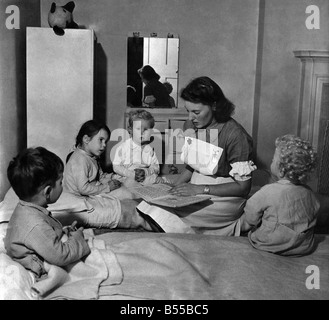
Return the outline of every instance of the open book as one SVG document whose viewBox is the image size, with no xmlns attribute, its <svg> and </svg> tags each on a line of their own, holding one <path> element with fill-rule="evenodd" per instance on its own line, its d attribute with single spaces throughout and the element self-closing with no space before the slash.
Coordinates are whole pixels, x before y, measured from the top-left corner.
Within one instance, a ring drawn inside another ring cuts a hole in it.
<svg viewBox="0 0 329 320">
<path fill-rule="evenodd" d="M 167 207 L 182 207 L 208 200 L 212 197 L 210 196 L 201 195 L 189 196 L 178 196 L 169 194 L 169 190 L 172 188 L 170 185 L 162 184 L 155 184 L 148 186 L 140 186 L 131 188 L 130 191 L 134 193 L 136 196 L 140 197 L 149 203 Z"/>
</svg>

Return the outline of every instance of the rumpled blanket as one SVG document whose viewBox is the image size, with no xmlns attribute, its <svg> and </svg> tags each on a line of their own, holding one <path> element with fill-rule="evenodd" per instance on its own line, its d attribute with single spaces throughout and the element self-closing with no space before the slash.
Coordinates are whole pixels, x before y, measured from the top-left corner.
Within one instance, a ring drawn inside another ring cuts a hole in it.
<svg viewBox="0 0 329 320">
<path fill-rule="evenodd" d="M 120 285 L 108 286 L 100 286 L 99 299 L 131 299 L 192 300 L 270 300 L 274 299 L 283 300 L 329 300 L 329 236 L 317 235 L 316 240 L 316 251 L 309 255 L 301 257 L 285 257 L 254 249 L 250 244 L 247 237 L 224 237 L 192 234 L 144 233 L 124 233 L 105 233 L 96 237 L 102 239 L 115 253 L 124 273 L 124 279 Z M 319 269 L 319 289 L 308 288 L 309 282 L 317 283 L 316 272 L 308 271 L 311 266 Z"/>
<path fill-rule="evenodd" d="M 192 244 L 189 252 L 185 252 L 173 243 L 163 238 L 161 239 L 135 239 L 110 246 L 116 254 L 118 260 L 123 269 L 124 274 L 124 278 L 121 284 L 116 286 L 109 286 L 105 283 L 101 284 L 99 293 L 100 297 L 114 298 L 116 295 L 125 296 L 136 299 L 175 300 L 181 300 L 204 299 L 208 300 L 213 298 L 212 282 L 213 268 L 217 267 L 210 265 L 205 261 L 199 260 L 199 248 L 194 252 Z"/>
<path fill-rule="evenodd" d="M 106 249 L 104 241 L 92 238 L 88 238 L 88 243 L 91 249 L 91 253 L 84 259 L 69 265 L 63 268 L 45 263 L 45 267 L 48 272 L 48 277 L 35 283 L 32 288 L 44 299 L 72 299 L 83 300 L 98 299 L 99 295 L 99 288 L 102 282 L 106 281 L 107 285 L 111 285 L 120 284 L 123 279 L 123 273 L 115 255 L 112 250 Z"/>
<path fill-rule="evenodd" d="M 64 283 L 47 295 L 45 299 L 97 299 L 101 300 L 130 299 L 183 300 L 244 300 L 273 299 L 294 300 L 299 299 L 306 300 L 327 300 L 329 296 L 329 236 L 316 236 L 316 251 L 308 256 L 300 257 L 284 257 L 254 249 L 245 237 L 224 237 L 187 234 L 161 234 L 142 232 L 109 232 L 97 236 L 93 240 L 93 248 L 92 252 L 83 263 L 78 263 L 67 271 L 68 278 L 57 278 Z M 319 289 L 308 288 L 308 282 L 314 281 L 316 274 L 307 272 L 311 266 L 319 268 Z"/>
<path fill-rule="evenodd" d="M 186 254 L 174 244 L 162 239 L 145 242 L 142 238 L 106 247 L 102 239 L 88 239 L 91 247 L 91 253 L 84 261 L 80 261 L 65 268 L 66 269 L 50 265 L 47 278 L 38 282 L 33 287 L 46 299 L 77 299 L 82 300 L 97 299 L 101 296 L 116 296 L 118 293 L 139 299 L 194 299 L 198 297 L 208 300 L 212 298 L 210 287 L 211 283 L 209 268 L 199 261 Z"/>
</svg>

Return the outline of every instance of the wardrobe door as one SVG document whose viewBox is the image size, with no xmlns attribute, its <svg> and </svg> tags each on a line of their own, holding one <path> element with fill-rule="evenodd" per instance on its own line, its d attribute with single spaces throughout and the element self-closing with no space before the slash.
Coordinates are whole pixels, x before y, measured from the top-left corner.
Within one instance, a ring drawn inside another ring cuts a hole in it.
<svg viewBox="0 0 329 320">
<path fill-rule="evenodd" d="M 27 147 L 42 146 L 55 153 L 64 161 L 75 142 L 75 138 L 82 123 L 93 118 L 93 83 L 94 61 L 94 32 L 90 30 L 84 30 L 66 29 L 64 36 L 57 36 L 51 28 L 41 28 L 27 27 Z"/>
</svg>

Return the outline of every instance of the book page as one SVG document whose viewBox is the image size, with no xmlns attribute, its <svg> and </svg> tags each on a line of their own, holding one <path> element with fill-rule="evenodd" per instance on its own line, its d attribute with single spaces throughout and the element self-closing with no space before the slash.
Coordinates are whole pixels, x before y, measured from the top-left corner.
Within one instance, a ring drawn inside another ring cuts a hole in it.
<svg viewBox="0 0 329 320">
<path fill-rule="evenodd" d="M 135 187 L 130 190 L 132 192 L 137 196 L 139 196 L 146 201 L 150 203 L 162 206 L 171 207 L 181 207 L 201 202 L 207 200 L 211 198 L 211 196 L 198 195 L 194 196 L 178 196 L 169 194 L 169 190 L 171 189 L 171 186 L 164 184 L 156 184 L 149 186 L 145 186 Z"/>
<path fill-rule="evenodd" d="M 145 186 L 140 186 L 131 188 L 130 191 L 134 193 L 136 196 L 140 196 L 142 198 L 147 201 L 164 196 L 169 194 L 169 190 L 171 189 L 171 186 L 164 184 L 153 184 L 155 185 Z"/>
</svg>

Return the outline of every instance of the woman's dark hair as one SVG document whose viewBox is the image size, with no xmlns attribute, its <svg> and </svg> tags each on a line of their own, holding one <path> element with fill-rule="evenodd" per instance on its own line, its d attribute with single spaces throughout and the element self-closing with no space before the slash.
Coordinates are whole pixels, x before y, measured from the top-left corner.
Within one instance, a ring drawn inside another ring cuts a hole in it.
<svg viewBox="0 0 329 320">
<path fill-rule="evenodd" d="M 40 188 L 47 185 L 54 186 L 56 182 L 59 178 L 61 173 L 63 173 L 64 167 L 63 161 L 55 154 L 42 147 L 35 148 L 30 148 L 26 149 L 16 156 L 9 164 L 7 171 L 7 177 L 14 191 L 21 200 L 28 200 L 39 192 Z"/>
<path fill-rule="evenodd" d="M 97 135 L 100 130 L 104 129 L 108 134 L 110 138 L 111 132 L 107 125 L 103 123 L 99 122 L 95 120 L 90 120 L 86 122 L 81 126 L 81 127 L 76 138 L 75 148 L 76 147 L 81 146 L 83 142 L 83 137 L 86 135 L 92 139 L 95 135 Z M 68 162 L 70 158 L 73 153 L 73 151 L 67 155 L 66 159 L 66 163 Z"/>
<path fill-rule="evenodd" d="M 100 130 L 104 129 L 108 134 L 110 138 L 111 133 L 110 130 L 106 124 L 98 122 L 99 121 L 94 120 L 90 120 L 86 122 L 81 126 L 81 127 L 76 138 L 76 142 L 75 146 L 77 147 L 81 145 L 83 141 L 83 137 L 86 135 L 91 138 L 92 138 L 96 135 L 97 135 Z"/>
<path fill-rule="evenodd" d="M 235 107 L 233 103 L 227 99 L 218 84 L 208 77 L 203 76 L 194 79 L 184 88 L 182 90 L 180 95 L 183 100 L 195 103 L 200 103 L 216 108 L 212 111 L 217 122 L 224 122 L 228 121 L 234 112 Z"/>
<path fill-rule="evenodd" d="M 156 73 L 154 69 L 150 66 L 148 65 L 146 65 L 144 66 L 138 70 L 138 73 L 147 81 L 155 80 L 159 80 L 160 79 L 160 75 Z"/>
</svg>

